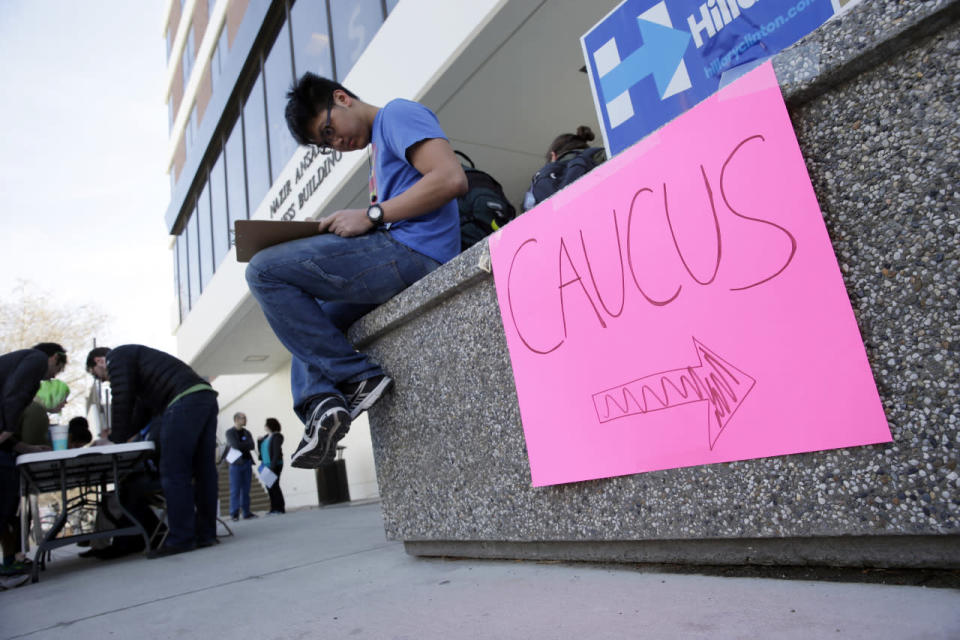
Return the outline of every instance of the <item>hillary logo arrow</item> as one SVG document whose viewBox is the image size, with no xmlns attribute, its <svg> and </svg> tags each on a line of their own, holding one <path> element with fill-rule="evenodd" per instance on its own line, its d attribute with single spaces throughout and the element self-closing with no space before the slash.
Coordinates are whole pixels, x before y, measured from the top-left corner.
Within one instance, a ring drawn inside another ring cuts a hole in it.
<svg viewBox="0 0 960 640">
<path fill-rule="evenodd" d="M 707 445 L 712 451 L 721 434 L 757 381 L 720 357 L 693 338 L 696 353 L 699 359 L 699 365 L 655 373 L 613 388 L 593 394 L 592 398 L 599 422 L 603 423 L 628 416 L 645 414 L 695 402 L 705 402 L 707 409 Z"/>
<path fill-rule="evenodd" d="M 653 75 L 658 92 L 661 98 L 665 97 L 669 84 L 681 62 L 691 37 L 689 33 L 637 18 L 643 45 L 624 59 L 611 70 L 600 78 L 600 85 L 604 95 L 608 101 L 623 93 L 648 75 Z"/>
</svg>

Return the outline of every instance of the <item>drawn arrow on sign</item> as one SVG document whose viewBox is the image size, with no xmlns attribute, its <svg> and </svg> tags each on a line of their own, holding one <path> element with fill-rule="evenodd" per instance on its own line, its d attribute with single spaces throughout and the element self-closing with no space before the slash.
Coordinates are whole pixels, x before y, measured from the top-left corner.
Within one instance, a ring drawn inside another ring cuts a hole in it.
<svg viewBox="0 0 960 640">
<path fill-rule="evenodd" d="M 605 101 L 609 102 L 629 89 L 643 78 L 652 74 L 661 100 L 665 95 L 668 87 L 682 60 L 691 38 L 690 33 L 638 18 L 638 23 L 643 45 L 624 59 L 599 80 Z"/>
<path fill-rule="evenodd" d="M 714 353 L 693 337 L 695 350 L 699 359 L 699 365 L 655 373 L 609 389 L 593 394 L 593 401 L 599 422 L 603 423 L 624 417 L 668 409 L 693 402 L 706 402 L 708 414 L 707 440 L 709 449 L 713 449 L 719 437 L 756 383 L 754 379 Z"/>
</svg>

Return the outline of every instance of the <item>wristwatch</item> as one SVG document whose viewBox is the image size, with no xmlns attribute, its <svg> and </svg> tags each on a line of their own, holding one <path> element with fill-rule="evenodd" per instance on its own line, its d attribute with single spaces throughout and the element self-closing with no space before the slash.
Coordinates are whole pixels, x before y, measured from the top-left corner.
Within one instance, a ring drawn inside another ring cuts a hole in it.
<svg viewBox="0 0 960 640">
<path fill-rule="evenodd" d="M 384 212 L 382 208 L 379 204 L 374 203 L 369 206 L 367 210 L 367 218 L 376 226 L 381 226 L 384 222 Z"/>
</svg>

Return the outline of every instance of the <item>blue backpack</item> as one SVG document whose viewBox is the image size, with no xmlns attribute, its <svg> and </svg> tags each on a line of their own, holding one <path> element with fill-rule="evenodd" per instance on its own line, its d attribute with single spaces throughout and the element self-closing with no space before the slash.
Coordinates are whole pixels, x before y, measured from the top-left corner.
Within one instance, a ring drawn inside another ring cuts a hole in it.
<svg viewBox="0 0 960 640">
<path fill-rule="evenodd" d="M 525 195 L 523 205 L 524 211 L 529 210 L 561 189 L 581 177 L 606 160 L 606 154 L 604 148 L 594 147 L 569 151 L 555 161 L 547 164 L 534 174 L 530 188 Z"/>
</svg>

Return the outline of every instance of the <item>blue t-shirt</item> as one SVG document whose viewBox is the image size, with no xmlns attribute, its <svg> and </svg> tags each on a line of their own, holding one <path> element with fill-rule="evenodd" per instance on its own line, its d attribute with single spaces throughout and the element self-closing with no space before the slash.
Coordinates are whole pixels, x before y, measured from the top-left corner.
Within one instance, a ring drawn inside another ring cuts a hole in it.
<svg viewBox="0 0 960 640">
<path fill-rule="evenodd" d="M 406 158 L 407 149 L 421 141 L 436 138 L 447 139 L 435 115 L 426 107 L 408 100 L 394 99 L 379 110 L 375 118 L 372 131 L 373 179 L 378 201 L 382 202 L 404 192 L 423 176 Z M 457 203 L 455 198 L 442 207 L 416 217 L 392 223 L 388 229 L 393 239 L 444 264 L 460 252 L 459 214 Z"/>
</svg>

